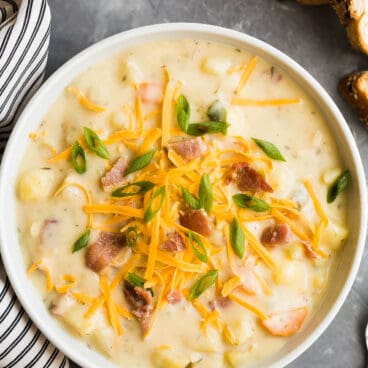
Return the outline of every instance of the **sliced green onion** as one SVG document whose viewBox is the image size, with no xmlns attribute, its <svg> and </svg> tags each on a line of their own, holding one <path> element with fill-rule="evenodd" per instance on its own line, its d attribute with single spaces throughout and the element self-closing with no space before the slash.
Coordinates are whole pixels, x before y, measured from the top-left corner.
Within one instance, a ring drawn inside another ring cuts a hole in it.
<svg viewBox="0 0 368 368">
<path fill-rule="evenodd" d="M 85 173 L 87 169 L 86 158 L 85 152 L 83 148 L 79 143 L 77 140 L 73 145 L 72 148 L 72 159 L 73 165 L 76 171 L 80 174 L 81 174 Z"/>
<path fill-rule="evenodd" d="M 189 295 L 189 299 L 190 301 L 197 298 L 205 291 L 213 285 L 218 277 L 218 270 L 210 270 L 209 272 L 196 281 L 191 290 Z"/>
<path fill-rule="evenodd" d="M 181 185 L 181 190 L 182 196 L 184 200 L 189 206 L 190 207 L 194 209 L 200 209 L 201 207 L 199 199 L 195 197 L 195 196 L 182 186 Z"/>
<path fill-rule="evenodd" d="M 127 279 L 132 286 L 137 287 L 144 288 L 144 284 L 146 280 L 137 274 L 136 273 L 128 272 L 127 275 Z M 154 296 L 154 293 L 152 288 L 145 289 L 149 291 L 150 291 L 151 295 Z"/>
<path fill-rule="evenodd" d="M 341 192 L 344 191 L 349 183 L 351 177 L 349 169 L 340 174 L 328 190 L 327 195 L 327 203 L 332 203 Z"/>
<path fill-rule="evenodd" d="M 220 122 L 226 122 L 227 116 L 227 112 L 222 102 L 218 100 L 216 100 L 210 105 L 208 109 L 207 114 L 210 120 Z"/>
<path fill-rule="evenodd" d="M 149 165 L 149 164 L 153 158 L 155 153 L 155 149 L 153 149 L 137 157 L 132 161 L 130 163 L 126 171 L 125 175 L 127 175 L 136 171 L 140 170 Z"/>
<path fill-rule="evenodd" d="M 153 219 L 160 209 L 161 208 L 165 198 L 166 190 L 165 186 L 162 186 L 153 193 L 146 210 L 144 214 L 144 222 L 147 223 Z M 160 200 L 158 205 L 156 209 L 152 210 L 153 201 L 158 197 L 160 197 Z"/>
<path fill-rule="evenodd" d="M 209 177 L 207 173 L 206 173 L 202 175 L 199 187 L 199 196 L 200 206 L 206 210 L 204 211 L 206 211 L 208 215 L 212 208 L 213 202 L 213 195 L 210 181 Z"/>
<path fill-rule="evenodd" d="M 202 241 L 198 235 L 192 231 L 189 231 L 188 234 L 189 240 L 193 251 L 197 257 L 197 258 L 203 262 L 208 263 L 208 260 L 207 251 Z"/>
<path fill-rule="evenodd" d="M 90 229 L 87 229 L 84 234 L 77 239 L 73 245 L 72 249 L 72 253 L 74 253 L 82 249 L 87 246 L 90 238 Z"/>
<path fill-rule="evenodd" d="M 234 203 L 240 207 L 250 209 L 256 212 L 262 212 L 270 210 L 270 207 L 268 203 L 254 196 L 251 196 L 244 194 L 239 193 L 232 196 Z"/>
<path fill-rule="evenodd" d="M 180 95 L 177 101 L 176 110 L 177 122 L 182 131 L 187 132 L 188 127 L 190 119 L 190 106 L 185 96 L 184 95 Z"/>
<path fill-rule="evenodd" d="M 263 151 L 266 155 L 272 159 L 282 161 L 286 161 L 282 154 L 279 150 L 273 143 L 263 140 L 255 138 L 251 138 Z"/>
<path fill-rule="evenodd" d="M 243 231 L 238 220 L 235 217 L 230 225 L 230 241 L 235 253 L 239 256 L 238 257 L 242 259 L 244 255 L 245 249 L 245 236 Z"/>
<path fill-rule="evenodd" d="M 125 197 L 132 196 L 145 193 L 154 187 L 155 184 L 149 181 L 139 181 L 141 182 L 130 183 L 123 186 L 113 191 L 111 195 L 114 197 Z M 128 188 L 131 188 L 138 187 L 136 191 L 128 192 L 127 191 Z"/>
<path fill-rule="evenodd" d="M 217 133 L 221 133 L 225 135 L 227 134 L 227 129 L 230 125 L 229 124 L 225 122 L 211 121 L 205 121 L 207 122 L 202 122 L 189 124 L 187 131 L 187 134 L 194 136 L 200 136 L 206 134 Z"/>
<path fill-rule="evenodd" d="M 94 152 L 100 157 L 105 159 L 109 159 L 109 153 L 105 145 L 95 132 L 91 129 L 87 127 L 84 127 L 84 138 L 86 142 L 90 149 Z"/>
</svg>

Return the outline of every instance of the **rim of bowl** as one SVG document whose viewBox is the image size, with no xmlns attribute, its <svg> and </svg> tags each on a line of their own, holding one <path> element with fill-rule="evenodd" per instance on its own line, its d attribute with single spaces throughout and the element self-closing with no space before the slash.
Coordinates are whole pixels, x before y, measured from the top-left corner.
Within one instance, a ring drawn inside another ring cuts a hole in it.
<svg viewBox="0 0 368 368">
<path fill-rule="evenodd" d="M 197 23 L 163 23 L 139 27 L 113 35 L 98 42 L 81 51 L 60 67 L 50 76 L 30 100 L 20 115 L 7 143 L 0 169 L 0 198 L 2 198 L 3 189 L 6 184 L 6 168 L 17 139 L 21 134 L 22 127 L 27 124 L 27 117 L 33 106 L 39 104 L 41 99 L 58 79 L 70 69 L 81 63 L 85 65 L 89 54 L 103 53 L 104 49 L 128 40 L 138 39 L 137 44 L 144 44 L 144 35 L 167 35 L 160 39 L 173 39 L 173 33 L 196 33 L 206 39 L 205 34 L 221 39 L 225 37 L 244 44 L 244 48 L 251 47 L 261 49 L 265 55 L 274 59 L 302 79 L 303 83 L 309 86 L 315 95 L 321 97 L 322 105 L 326 106 L 338 125 L 349 145 L 351 156 L 356 169 L 356 179 L 358 191 L 358 197 L 365 200 L 367 196 L 364 170 L 356 144 L 351 132 L 342 114 L 332 99 L 320 84 L 301 66 L 287 55 L 267 43 L 247 34 L 219 26 Z M 298 346 L 270 365 L 269 368 L 277 368 L 286 366 L 298 357 L 311 346 L 326 329 L 335 317 L 349 293 L 358 271 L 364 248 L 366 234 L 367 212 L 365 206 L 360 205 L 359 210 L 359 227 L 360 231 L 356 242 L 355 253 L 347 278 L 341 291 L 330 309 L 314 330 Z M 22 291 L 24 287 L 17 279 L 11 265 L 11 260 L 6 251 L 5 228 L 4 221 L 0 222 L 0 248 L 4 266 L 13 288 L 19 300 L 29 316 L 45 336 L 61 351 L 69 358 L 84 367 L 94 364 L 69 343 L 60 342 L 52 333 L 51 329 L 42 320 L 40 313 L 36 311 L 31 302 L 23 296 Z M 2 205 L 0 211 L 4 213 L 4 205 Z"/>
</svg>

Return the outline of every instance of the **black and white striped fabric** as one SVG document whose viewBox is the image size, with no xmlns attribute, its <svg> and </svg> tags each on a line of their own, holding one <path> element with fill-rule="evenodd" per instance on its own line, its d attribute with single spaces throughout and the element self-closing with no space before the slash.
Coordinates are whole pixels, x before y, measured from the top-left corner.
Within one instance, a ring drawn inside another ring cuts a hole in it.
<svg viewBox="0 0 368 368">
<path fill-rule="evenodd" d="M 23 106 L 41 84 L 47 60 L 50 29 L 50 11 L 46 0 L 0 0 L 0 158 L 17 116 Z M 11 287 L 0 262 L 0 368 L 48 368 L 58 368 L 69 367 L 69 362 L 37 329 L 20 305 Z"/>
</svg>

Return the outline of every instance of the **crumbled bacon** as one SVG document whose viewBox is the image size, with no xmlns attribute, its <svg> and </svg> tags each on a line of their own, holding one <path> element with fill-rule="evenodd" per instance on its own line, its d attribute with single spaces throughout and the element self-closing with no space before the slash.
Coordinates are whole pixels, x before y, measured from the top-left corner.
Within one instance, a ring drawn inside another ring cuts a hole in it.
<svg viewBox="0 0 368 368">
<path fill-rule="evenodd" d="M 261 241 L 265 246 L 270 247 L 276 247 L 283 244 L 287 243 L 290 240 L 291 232 L 290 228 L 288 224 L 276 224 L 266 227 L 263 231 L 261 237 Z"/>
<path fill-rule="evenodd" d="M 265 180 L 262 175 L 257 172 L 257 171 L 250 167 L 248 163 L 244 162 L 240 162 L 232 165 L 230 169 L 230 174 L 226 179 L 226 183 L 234 182 L 238 187 L 242 191 L 253 191 L 257 192 L 262 191 L 269 192 L 273 192 L 272 188 Z"/>
<path fill-rule="evenodd" d="M 143 334 L 148 331 L 150 324 L 151 316 L 154 309 L 153 303 L 153 299 L 152 295 L 149 291 L 144 289 L 140 287 L 135 287 L 128 282 L 125 280 L 123 288 L 124 295 L 126 300 L 129 305 L 132 312 L 137 318 L 140 323 Z"/>
<path fill-rule="evenodd" d="M 175 230 L 168 238 L 160 247 L 160 249 L 172 252 L 181 252 L 185 250 L 186 246 L 184 241 L 181 235 L 176 231 Z"/>
<path fill-rule="evenodd" d="M 182 141 L 170 144 L 168 147 L 172 149 L 185 160 L 188 161 L 201 157 L 207 151 L 207 147 L 206 145 L 200 137 L 190 139 L 186 139 Z"/>
<path fill-rule="evenodd" d="M 229 298 L 225 297 L 219 297 L 219 298 L 209 301 L 208 304 L 211 310 L 212 311 L 213 311 L 217 308 L 222 308 L 222 309 L 226 308 L 231 304 L 231 300 Z"/>
<path fill-rule="evenodd" d="M 209 220 L 207 215 L 203 209 L 196 210 L 192 209 L 188 209 L 180 214 L 180 224 L 204 236 L 208 236 L 211 234 L 211 230 Z"/>
<path fill-rule="evenodd" d="M 125 244 L 125 236 L 119 233 L 101 232 L 96 242 L 88 247 L 86 254 L 86 263 L 87 267 L 96 272 L 99 272 L 110 264 L 119 253 Z"/>
<path fill-rule="evenodd" d="M 172 304 L 176 304 L 180 302 L 182 298 L 181 293 L 177 290 L 173 289 L 168 293 L 166 297 L 168 302 L 168 303 Z"/>
<path fill-rule="evenodd" d="M 105 173 L 105 175 L 101 178 L 101 182 L 104 190 L 108 191 L 112 189 L 123 182 L 124 180 L 125 173 L 128 163 L 127 164 L 127 159 L 124 157 L 120 157 L 114 164 L 110 170 Z"/>
<path fill-rule="evenodd" d="M 305 254 L 308 258 L 313 259 L 317 259 L 318 257 L 318 253 L 314 250 L 313 249 L 311 245 L 308 241 L 302 241 L 302 242 L 304 249 Z"/>
</svg>

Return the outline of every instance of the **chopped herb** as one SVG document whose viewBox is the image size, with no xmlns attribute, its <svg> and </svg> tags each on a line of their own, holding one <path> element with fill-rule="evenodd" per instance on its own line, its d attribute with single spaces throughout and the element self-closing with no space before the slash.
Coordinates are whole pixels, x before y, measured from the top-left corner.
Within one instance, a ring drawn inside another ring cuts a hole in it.
<svg viewBox="0 0 368 368">
<path fill-rule="evenodd" d="M 337 178 L 328 190 L 327 195 L 327 203 L 332 203 L 341 192 L 344 191 L 347 186 L 348 185 L 351 178 L 349 170 L 346 170 L 339 176 Z"/>
<path fill-rule="evenodd" d="M 255 138 L 251 138 L 263 151 L 266 155 L 272 159 L 282 161 L 286 161 L 285 159 L 279 150 L 273 143 L 263 140 Z"/>
<path fill-rule="evenodd" d="M 124 233 L 126 241 L 126 243 L 128 247 L 132 247 L 136 244 L 138 237 L 138 230 L 137 226 L 131 226 L 127 228 Z"/>
<path fill-rule="evenodd" d="M 153 158 L 155 153 L 155 149 L 153 149 L 137 157 L 130 163 L 126 171 L 125 175 L 129 175 L 129 174 L 142 169 L 149 165 L 149 164 Z"/>
</svg>

